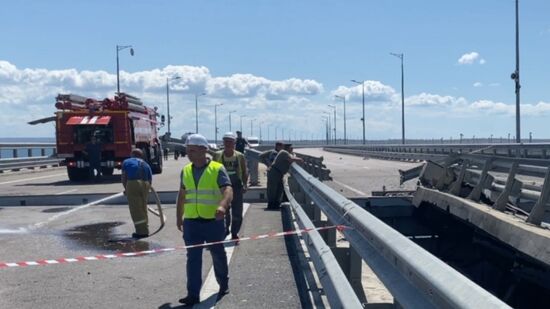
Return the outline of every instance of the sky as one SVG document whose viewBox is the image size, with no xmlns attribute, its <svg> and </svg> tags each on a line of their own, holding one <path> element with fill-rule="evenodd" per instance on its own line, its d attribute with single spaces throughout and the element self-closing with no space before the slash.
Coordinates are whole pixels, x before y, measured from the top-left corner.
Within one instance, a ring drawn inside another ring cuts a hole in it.
<svg viewBox="0 0 550 309">
<path fill-rule="evenodd" d="M 390 53 L 404 53 L 405 130 L 407 138 L 422 139 L 489 137 L 515 136 L 515 87 L 510 75 L 515 69 L 515 0 L 410 1 L 406 0 L 300 1 L 291 0 L 217 1 L 135 0 L 97 1 L 16 1 L 0 0 L 0 38 L 0 137 L 54 137 L 54 124 L 28 125 L 28 121 L 53 115 L 56 94 L 71 93 L 99 99 L 113 96 L 116 91 L 116 45 L 131 45 L 136 53 L 132 57 L 127 49 L 119 51 L 121 91 L 140 97 L 146 105 L 157 106 L 160 114 L 166 114 L 166 84 L 169 77 L 171 126 L 173 137 L 195 130 L 195 95 L 205 93 L 198 97 L 199 132 L 213 140 L 216 105 L 219 136 L 229 130 L 229 113 L 232 131 L 242 128 L 245 136 L 262 134 L 262 139 L 325 139 L 328 116 L 334 129 L 334 105 L 336 109 L 336 134 L 338 139 L 344 138 L 344 122 L 348 139 L 362 139 L 363 87 L 350 80 L 364 81 L 366 140 L 400 139 L 401 135 L 401 61 Z M 550 117 L 550 0 L 532 0 L 519 2 L 520 33 L 521 137 L 550 138 L 547 128 Z"/>
</svg>

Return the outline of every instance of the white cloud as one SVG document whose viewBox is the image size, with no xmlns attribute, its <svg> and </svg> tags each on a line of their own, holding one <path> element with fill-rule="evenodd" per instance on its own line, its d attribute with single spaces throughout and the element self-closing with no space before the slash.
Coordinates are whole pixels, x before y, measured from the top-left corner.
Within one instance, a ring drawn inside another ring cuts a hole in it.
<svg viewBox="0 0 550 309">
<path fill-rule="evenodd" d="M 480 58 L 479 63 L 483 65 L 484 63 L 485 65 L 486 61 L 485 59 L 481 59 Z"/>
<path fill-rule="evenodd" d="M 452 96 L 445 96 L 433 94 L 426 93 L 422 93 L 418 95 L 409 96 L 411 97 L 406 98 L 405 102 L 407 106 L 430 107 L 449 107 L 454 106 L 463 105 L 467 103 L 465 99 L 461 97 L 460 98 L 456 98 Z"/>
<path fill-rule="evenodd" d="M 391 101 L 393 96 L 397 93 L 395 91 L 391 86 L 385 85 L 382 82 L 369 80 L 364 82 L 365 101 Z M 336 95 L 346 97 L 346 100 L 353 101 L 361 101 L 363 93 L 363 86 L 360 84 L 350 87 L 340 86 L 335 90 L 330 93 L 332 97 Z"/>
<path fill-rule="evenodd" d="M 465 64 L 472 64 L 480 57 L 479 53 L 475 52 L 472 52 L 464 54 L 458 59 L 458 63 L 462 65 Z M 484 61 L 486 60 L 482 59 L 480 60 L 480 64 L 482 60 L 483 62 L 482 64 L 486 62 Z"/>
<path fill-rule="evenodd" d="M 473 85 L 473 87 L 483 87 L 483 83 L 479 82 L 475 82 Z"/>
<path fill-rule="evenodd" d="M 165 94 L 166 78 L 178 76 L 182 78 L 171 81 L 171 90 L 176 92 L 192 94 L 205 91 L 209 96 L 222 98 L 235 97 L 264 97 L 269 100 L 284 100 L 291 96 L 305 96 L 318 94 L 324 90 L 322 84 L 313 80 L 292 78 L 280 81 L 267 79 L 249 74 L 235 74 L 228 77 L 212 77 L 207 67 L 177 66 L 170 65 L 162 69 L 129 73 L 124 71 L 120 71 L 120 78 L 121 90 L 147 97 L 148 93 L 159 95 Z M 0 103 L 13 104 L 20 104 L 24 102 L 36 102 L 44 98 L 53 98 L 59 92 L 74 92 L 84 95 L 102 97 L 113 95 L 116 85 L 116 75 L 103 71 L 78 71 L 74 69 L 60 70 L 32 69 L 19 69 L 14 65 L 6 61 L 0 61 Z"/>
</svg>

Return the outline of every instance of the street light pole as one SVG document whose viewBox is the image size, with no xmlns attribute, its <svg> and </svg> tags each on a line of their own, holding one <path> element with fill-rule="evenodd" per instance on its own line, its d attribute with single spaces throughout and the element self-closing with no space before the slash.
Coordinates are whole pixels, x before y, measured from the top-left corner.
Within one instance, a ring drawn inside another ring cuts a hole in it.
<svg viewBox="0 0 550 309">
<path fill-rule="evenodd" d="M 131 45 L 127 45 L 123 46 L 119 45 L 116 45 L 116 55 L 117 73 L 117 94 L 121 93 L 120 92 L 120 88 L 119 69 L 119 51 L 128 48 L 130 48 L 130 53 L 132 57 L 134 55 L 134 51 Z"/>
<path fill-rule="evenodd" d="M 171 133 L 170 127 L 171 121 L 170 111 L 169 92 L 169 82 L 172 80 L 182 79 L 180 78 L 182 77 L 176 76 L 171 78 L 166 78 L 166 87 L 167 105 L 167 133 Z"/>
<path fill-rule="evenodd" d="M 253 122 L 257 119 L 251 119 L 250 122 L 250 130 L 251 128 L 250 133 L 251 131 L 250 136 L 253 136 Z"/>
<path fill-rule="evenodd" d="M 240 130 L 241 134 L 243 132 L 242 123 L 242 119 L 247 116 L 245 115 L 240 115 Z"/>
<path fill-rule="evenodd" d="M 344 110 L 344 144 L 347 144 L 347 131 L 346 126 L 347 128 L 346 121 L 347 123 L 346 116 L 346 100 L 345 96 L 341 96 L 335 95 L 336 98 L 339 98 L 343 100 Z"/>
<path fill-rule="evenodd" d="M 390 53 L 390 55 L 392 55 L 400 59 L 401 61 L 401 83 L 402 113 L 402 144 L 405 144 L 405 126 L 404 105 L 404 63 L 403 65 L 404 59 L 404 54 L 402 53 Z"/>
<path fill-rule="evenodd" d="M 334 120 L 333 124 L 334 136 L 334 143 L 336 146 L 337 142 L 337 138 L 336 123 L 336 106 L 334 105 L 328 104 L 329 107 L 334 109 Z"/>
<path fill-rule="evenodd" d="M 229 131 L 232 132 L 232 127 L 231 114 L 236 112 L 236 110 L 232 110 L 234 111 L 230 111 L 229 114 Z"/>
<path fill-rule="evenodd" d="M 328 142 L 329 140 L 329 143 L 332 138 L 332 133 L 331 118 L 331 114 L 332 113 L 324 111 L 326 112 L 322 112 L 327 115 L 328 121 Z"/>
<path fill-rule="evenodd" d="M 515 81 L 516 105 L 516 143 L 521 143 L 520 124 L 520 90 L 521 86 L 520 86 L 519 63 L 519 7 L 518 0 L 515 0 L 515 18 L 516 24 L 515 22 L 516 38 L 516 70 L 511 74 L 511 78 Z"/>
<path fill-rule="evenodd" d="M 217 136 L 218 132 L 217 119 L 217 108 L 218 106 L 222 106 L 224 104 L 222 103 L 218 103 L 220 104 L 216 104 L 214 105 L 215 113 L 215 143 L 217 146 Z"/>
<path fill-rule="evenodd" d="M 350 80 L 353 82 L 357 84 L 361 84 L 362 86 L 362 119 L 361 117 L 363 128 L 363 144 L 366 144 L 365 131 L 365 121 L 366 123 L 365 114 L 365 100 L 364 85 L 365 81 L 362 81 L 360 82 L 356 80 Z"/>
<path fill-rule="evenodd" d="M 203 93 L 199 94 L 195 94 L 195 102 L 196 118 L 196 132 L 194 133 L 198 133 L 198 98 L 199 96 L 203 96 L 207 94 L 206 93 Z"/>
</svg>

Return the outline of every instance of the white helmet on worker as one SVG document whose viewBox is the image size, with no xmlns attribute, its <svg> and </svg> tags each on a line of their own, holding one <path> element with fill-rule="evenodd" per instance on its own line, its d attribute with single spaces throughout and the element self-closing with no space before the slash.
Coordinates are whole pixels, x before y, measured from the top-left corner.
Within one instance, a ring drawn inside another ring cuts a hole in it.
<svg viewBox="0 0 550 309">
<path fill-rule="evenodd" d="M 201 146 L 208 149 L 210 147 L 206 138 L 200 134 L 192 134 L 188 136 L 186 142 L 186 146 L 194 145 L 197 146 Z"/>
<path fill-rule="evenodd" d="M 235 141 L 236 139 L 236 137 L 234 133 L 229 131 L 230 132 L 226 132 L 223 137 L 224 140 L 227 139 Z"/>
</svg>

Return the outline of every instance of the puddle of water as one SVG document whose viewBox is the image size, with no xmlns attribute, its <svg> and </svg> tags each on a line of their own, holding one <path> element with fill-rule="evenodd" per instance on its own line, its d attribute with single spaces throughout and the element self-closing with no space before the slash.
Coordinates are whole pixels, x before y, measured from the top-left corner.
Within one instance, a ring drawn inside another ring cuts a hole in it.
<svg viewBox="0 0 550 309">
<path fill-rule="evenodd" d="M 124 224 L 124 222 L 103 222 L 105 223 L 100 223 L 78 226 L 65 231 L 64 236 L 69 239 L 71 244 L 78 248 L 82 248 L 100 250 L 128 252 L 148 250 L 162 248 L 162 246 L 146 239 L 136 240 L 135 241 L 128 238 L 131 235 L 117 234 L 113 232 L 115 228 Z"/>
<path fill-rule="evenodd" d="M 48 208 L 41 211 L 44 213 L 57 213 L 65 211 L 72 209 L 72 207 L 59 207 L 55 208 Z"/>
</svg>

